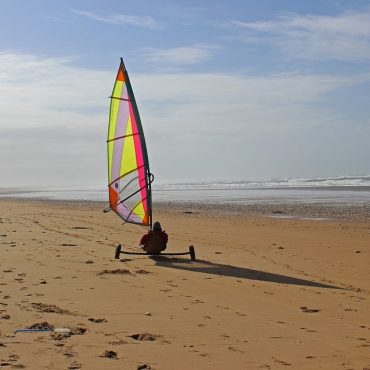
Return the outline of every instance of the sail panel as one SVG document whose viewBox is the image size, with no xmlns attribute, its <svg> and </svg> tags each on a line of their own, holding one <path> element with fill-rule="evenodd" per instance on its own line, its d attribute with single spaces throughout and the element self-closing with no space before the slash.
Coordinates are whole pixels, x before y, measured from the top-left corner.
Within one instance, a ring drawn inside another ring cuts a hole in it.
<svg viewBox="0 0 370 370">
<path fill-rule="evenodd" d="M 151 221 L 151 191 L 149 178 L 150 174 L 144 136 L 136 104 L 126 71 L 123 62 L 121 62 L 112 94 L 111 99 L 110 115 L 108 133 L 108 167 L 109 195 L 110 207 L 123 219 L 127 222 L 144 225 L 150 225 Z"/>
</svg>

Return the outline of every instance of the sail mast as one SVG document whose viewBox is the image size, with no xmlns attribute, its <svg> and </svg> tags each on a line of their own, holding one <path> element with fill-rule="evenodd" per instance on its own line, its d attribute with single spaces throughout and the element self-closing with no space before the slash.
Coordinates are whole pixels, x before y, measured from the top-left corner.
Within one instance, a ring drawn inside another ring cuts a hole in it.
<svg viewBox="0 0 370 370">
<path fill-rule="evenodd" d="M 135 97 L 132 88 L 129 76 L 122 57 L 121 59 L 121 64 L 126 78 L 126 82 L 128 93 L 131 99 L 133 109 L 135 116 L 140 139 L 143 153 L 143 157 L 145 165 L 146 170 L 146 174 L 145 178 L 146 182 L 148 199 L 147 200 L 149 211 L 149 224 L 150 230 L 152 227 L 152 203 L 151 188 L 151 184 L 153 180 L 153 176 L 150 172 L 149 162 L 145 138 L 138 109 Z"/>
</svg>

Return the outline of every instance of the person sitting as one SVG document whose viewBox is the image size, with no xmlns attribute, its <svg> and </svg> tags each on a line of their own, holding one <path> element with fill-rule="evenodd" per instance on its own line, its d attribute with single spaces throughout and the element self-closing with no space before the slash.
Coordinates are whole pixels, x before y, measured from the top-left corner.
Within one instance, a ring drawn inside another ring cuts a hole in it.
<svg viewBox="0 0 370 370">
<path fill-rule="evenodd" d="M 153 229 L 151 230 L 141 238 L 140 243 L 141 248 L 148 254 L 159 254 L 166 249 L 168 240 L 168 236 L 165 231 L 163 231 L 160 223 L 156 221 L 153 225 Z"/>
</svg>

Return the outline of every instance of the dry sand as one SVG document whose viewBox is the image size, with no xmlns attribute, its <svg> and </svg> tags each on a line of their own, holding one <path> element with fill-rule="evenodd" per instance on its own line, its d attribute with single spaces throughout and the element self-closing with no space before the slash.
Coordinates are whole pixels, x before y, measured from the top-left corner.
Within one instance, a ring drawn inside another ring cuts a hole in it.
<svg viewBox="0 0 370 370">
<path fill-rule="evenodd" d="M 370 369 L 370 223 L 368 219 L 324 220 L 281 219 L 249 215 L 242 212 L 227 212 L 208 208 L 160 206 L 155 209 L 156 219 L 160 220 L 170 236 L 168 251 L 186 251 L 191 243 L 195 246 L 198 260 L 192 263 L 188 257 L 174 258 L 121 255 L 121 260 L 114 260 L 114 246 L 120 242 L 128 250 L 135 251 L 144 229 L 123 224 L 113 213 L 102 214 L 102 204 L 86 203 L 8 200 L 0 201 L 0 368 L 19 369 L 312 369 Z M 71 333 L 15 333 L 16 329 L 38 326 L 72 329 Z"/>
</svg>

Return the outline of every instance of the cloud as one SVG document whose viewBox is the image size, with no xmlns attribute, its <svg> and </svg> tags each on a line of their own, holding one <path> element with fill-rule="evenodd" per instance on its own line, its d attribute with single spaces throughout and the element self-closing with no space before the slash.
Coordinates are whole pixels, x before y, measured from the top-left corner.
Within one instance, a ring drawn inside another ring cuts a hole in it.
<svg viewBox="0 0 370 370">
<path fill-rule="evenodd" d="M 333 59 L 347 61 L 361 61 L 370 59 L 370 8 L 363 11 L 353 11 L 340 14 L 335 16 L 286 14 L 280 16 L 274 20 L 253 22 L 233 20 L 228 23 L 228 27 L 236 28 L 243 31 L 242 37 L 247 41 L 257 42 L 264 42 L 270 45 L 276 46 L 291 56 L 318 60 Z"/>
<path fill-rule="evenodd" d="M 343 149 L 338 143 L 343 144 L 346 137 L 358 137 L 357 145 L 348 144 L 346 152 L 350 151 L 352 156 L 361 152 L 363 158 L 370 155 L 366 142 L 369 138 L 370 129 L 353 131 L 346 121 L 340 107 L 331 108 L 325 101 L 333 93 L 353 87 L 363 78 L 370 78 L 365 76 L 355 78 L 330 75 L 312 75 L 288 74 L 252 77 L 248 75 L 210 74 L 170 74 L 144 75 L 135 77 L 135 89 L 147 136 L 151 140 L 147 140 L 152 161 L 152 169 L 162 181 L 174 179 L 235 179 L 266 176 L 285 176 L 296 174 L 326 172 L 322 167 L 330 168 L 330 162 L 326 161 L 325 154 L 332 162 L 337 154 L 341 156 Z M 364 162 L 357 161 L 352 167 L 352 171 L 356 168 L 365 166 Z M 343 165 L 342 174 L 347 171 Z"/>
<path fill-rule="evenodd" d="M 97 21 L 116 25 L 129 26 L 151 29 L 153 30 L 162 28 L 162 25 L 156 20 L 152 17 L 148 16 L 138 16 L 122 14 L 114 14 L 104 15 L 88 11 L 74 10 L 70 10 L 75 14 Z"/>
<path fill-rule="evenodd" d="M 0 108 L 2 116 L 2 127 L 9 127 L 70 126 L 85 124 L 89 122 L 91 117 L 96 117 L 104 111 L 104 104 L 111 88 L 109 82 L 110 74 L 105 72 L 90 70 L 83 70 L 71 65 L 72 60 L 65 58 L 45 58 L 24 54 L 0 53 Z"/>
<path fill-rule="evenodd" d="M 264 176 L 293 175 L 308 168 L 315 168 L 317 153 L 330 152 L 330 159 L 342 154 L 346 138 L 350 138 L 354 143 L 347 143 L 346 152 L 357 160 L 348 164 L 353 172 L 360 166 L 366 166 L 368 162 L 357 158 L 369 158 L 370 129 L 368 120 L 359 122 L 356 128 L 347 124 L 344 115 L 351 107 L 332 106 L 326 102 L 335 93 L 353 88 L 360 82 L 369 83 L 370 75 L 355 76 L 280 74 L 264 76 L 212 73 L 174 73 L 130 74 L 131 80 L 142 119 L 153 173 L 159 182 L 179 180 L 242 178 Z M 106 139 L 109 108 L 109 98 L 117 70 L 101 71 L 77 68 L 71 59 L 44 58 L 31 55 L 3 53 L 0 57 L 0 158 L 1 185 L 47 185 L 106 184 Z M 318 148 L 318 140 L 324 145 Z M 323 164 L 324 158 L 316 163 Z"/>
<path fill-rule="evenodd" d="M 206 62 L 212 58 L 214 54 L 219 48 L 218 46 L 209 44 L 192 44 L 194 45 L 173 48 L 161 49 L 149 48 L 145 48 L 141 50 L 142 55 L 148 61 L 157 64 L 173 66 L 180 66 L 189 65 Z"/>
<path fill-rule="evenodd" d="M 112 77 L 110 73 L 93 70 L 84 70 L 73 66 L 71 58 L 45 58 L 27 54 L 0 53 L 0 114 L 2 118 L 0 128 L 0 156 L 2 160 L 0 166 L 3 175 L 1 179 L 0 185 L 18 183 L 36 185 L 79 183 L 94 182 L 94 172 L 104 175 L 103 164 L 108 111 Z"/>
<path fill-rule="evenodd" d="M 173 74 L 140 75 L 135 78 L 135 86 L 143 105 L 144 113 L 155 114 L 151 119 L 160 121 L 156 127 L 165 130 L 178 130 L 180 124 L 182 133 L 187 131 L 192 132 L 196 135 L 200 133 L 205 134 L 210 131 L 226 134 L 232 129 L 232 133 L 242 133 L 249 129 L 266 130 L 287 127 L 315 124 L 314 116 L 318 114 L 318 109 L 312 111 L 312 105 L 316 104 L 323 95 L 351 85 L 364 78 L 343 77 L 326 75 L 279 74 L 267 76 L 249 76 L 211 73 L 191 74 Z M 158 118 L 154 117 L 159 110 Z M 169 122 L 177 122 L 175 126 Z"/>
</svg>

